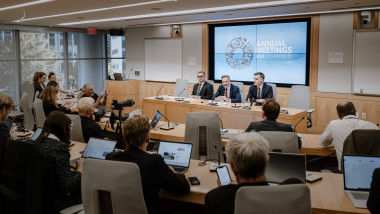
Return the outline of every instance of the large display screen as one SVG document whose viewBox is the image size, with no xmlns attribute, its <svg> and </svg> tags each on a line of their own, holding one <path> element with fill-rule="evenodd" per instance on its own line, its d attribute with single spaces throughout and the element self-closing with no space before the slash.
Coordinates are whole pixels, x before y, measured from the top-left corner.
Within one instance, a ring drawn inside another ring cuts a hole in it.
<svg viewBox="0 0 380 214">
<path fill-rule="evenodd" d="M 253 74 L 257 72 L 261 72 L 265 74 L 265 82 L 275 83 L 279 86 L 288 87 L 295 84 L 300 85 L 309 85 L 309 59 L 310 47 L 309 43 L 310 31 L 310 18 L 270 21 L 242 23 L 214 24 L 209 25 L 209 71 L 210 79 L 220 83 L 221 76 L 226 74 L 229 75 L 232 81 L 240 81 L 249 84 L 253 84 Z"/>
</svg>

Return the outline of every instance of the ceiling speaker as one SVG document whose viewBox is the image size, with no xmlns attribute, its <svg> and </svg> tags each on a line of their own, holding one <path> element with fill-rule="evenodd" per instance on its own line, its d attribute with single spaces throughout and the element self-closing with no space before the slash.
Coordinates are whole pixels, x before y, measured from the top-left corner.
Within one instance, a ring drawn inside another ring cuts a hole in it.
<svg viewBox="0 0 380 214">
<path fill-rule="evenodd" d="M 110 29 L 109 32 L 110 32 L 110 36 L 124 36 L 123 31 L 123 29 Z"/>
</svg>

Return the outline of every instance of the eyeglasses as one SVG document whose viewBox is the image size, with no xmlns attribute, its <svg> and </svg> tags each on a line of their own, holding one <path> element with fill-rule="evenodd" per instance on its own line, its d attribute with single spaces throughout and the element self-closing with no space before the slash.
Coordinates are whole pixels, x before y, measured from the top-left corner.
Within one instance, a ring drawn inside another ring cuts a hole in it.
<svg viewBox="0 0 380 214">
<path fill-rule="evenodd" d="M 205 76 L 197 76 L 197 78 L 203 78 Z"/>
</svg>

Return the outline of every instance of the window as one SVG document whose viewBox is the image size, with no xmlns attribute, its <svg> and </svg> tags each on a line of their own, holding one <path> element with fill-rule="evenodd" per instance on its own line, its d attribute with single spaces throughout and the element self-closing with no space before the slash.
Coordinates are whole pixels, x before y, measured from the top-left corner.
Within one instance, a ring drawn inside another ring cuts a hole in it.
<svg viewBox="0 0 380 214">
<path fill-rule="evenodd" d="M 125 57 L 125 36 L 113 36 L 107 35 L 107 39 L 108 67 L 108 74 L 112 79 L 115 72 L 116 73 L 120 73 L 122 74 L 124 79 L 128 77 L 125 77 L 125 62 L 126 64 Z"/>
</svg>

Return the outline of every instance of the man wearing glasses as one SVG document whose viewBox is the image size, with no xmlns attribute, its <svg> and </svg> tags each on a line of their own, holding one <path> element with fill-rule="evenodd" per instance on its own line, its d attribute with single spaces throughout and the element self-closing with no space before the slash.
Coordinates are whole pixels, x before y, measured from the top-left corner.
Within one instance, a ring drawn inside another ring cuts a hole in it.
<svg viewBox="0 0 380 214">
<path fill-rule="evenodd" d="M 193 88 L 192 95 L 192 96 L 194 99 L 198 99 L 198 98 L 211 100 L 213 96 L 213 90 L 214 92 L 213 85 L 212 85 L 206 81 L 205 80 L 206 76 L 204 72 L 203 71 L 199 71 L 197 74 L 197 78 L 199 83 L 195 84 Z"/>
</svg>

